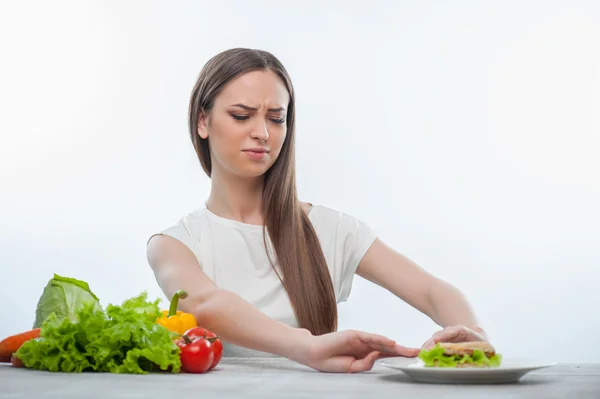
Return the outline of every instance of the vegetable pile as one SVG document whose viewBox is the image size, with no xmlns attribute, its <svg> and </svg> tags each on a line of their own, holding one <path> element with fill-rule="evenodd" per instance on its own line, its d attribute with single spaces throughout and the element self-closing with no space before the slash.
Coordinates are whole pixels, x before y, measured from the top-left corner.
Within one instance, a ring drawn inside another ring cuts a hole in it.
<svg viewBox="0 0 600 399">
<path fill-rule="evenodd" d="M 76 322 L 69 318 L 58 318 L 54 312 L 43 322 L 40 338 L 25 342 L 15 354 L 22 361 L 25 367 L 42 370 L 72 372 L 93 371 L 120 373 L 142 373 L 152 371 L 155 364 L 164 371 L 171 367 L 173 372 L 178 372 L 180 368 L 179 354 L 169 331 L 154 322 L 160 313 L 157 304 L 147 302 L 145 294 L 126 301 L 120 306 L 109 305 L 105 311 L 98 309 L 93 302 L 85 302 L 76 311 Z"/>
<path fill-rule="evenodd" d="M 187 297 L 185 291 L 179 291 L 174 295 L 169 312 L 159 310 L 160 298 L 150 303 L 145 292 L 124 301 L 120 306 L 111 304 L 104 310 L 86 283 L 75 279 L 54 275 L 45 288 L 37 305 L 35 322 L 32 330 L 6 338 L 0 344 L 0 362 L 12 361 L 13 365 L 27 368 L 57 372 L 103 372 L 144 374 L 152 371 L 189 372 L 202 373 L 210 370 L 218 364 L 222 355 L 222 342 L 214 333 L 197 326 L 195 318 L 176 310 L 178 299 Z"/>
</svg>

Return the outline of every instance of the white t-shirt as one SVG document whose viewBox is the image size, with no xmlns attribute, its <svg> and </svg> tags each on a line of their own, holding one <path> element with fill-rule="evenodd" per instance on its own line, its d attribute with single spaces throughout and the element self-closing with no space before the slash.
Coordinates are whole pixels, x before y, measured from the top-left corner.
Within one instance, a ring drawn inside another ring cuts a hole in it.
<svg viewBox="0 0 600 399">
<path fill-rule="evenodd" d="M 160 232 L 179 240 L 189 248 L 196 257 L 204 273 L 220 288 L 234 292 L 268 316 L 294 327 L 298 326 L 288 295 L 269 262 L 263 239 L 263 227 L 220 217 L 206 208 L 202 207 L 180 219 L 176 224 Z M 324 206 L 312 205 L 307 214 L 314 227 L 325 257 L 333 283 L 337 303 L 346 301 L 350 292 L 354 275 L 359 263 L 368 249 L 376 238 L 375 232 L 363 222 L 346 214 Z M 271 355 L 224 343 L 222 356 L 269 356 Z M 270 240 L 266 238 L 270 253 L 274 254 Z"/>
</svg>

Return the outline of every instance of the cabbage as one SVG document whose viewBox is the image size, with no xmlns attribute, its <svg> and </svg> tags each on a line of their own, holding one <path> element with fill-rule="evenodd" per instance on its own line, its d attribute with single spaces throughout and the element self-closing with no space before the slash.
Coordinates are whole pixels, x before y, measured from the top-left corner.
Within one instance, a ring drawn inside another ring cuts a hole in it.
<svg viewBox="0 0 600 399">
<path fill-rule="evenodd" d="M 37 304 L 35 321 L 32 328 L 39 328 L 46 319 L 53 313 L 60 319 L 65 318 L 76 320 L 76 315 L 77 311 L 83 304 L 88 303 L 93 307 L 99 310 L 101 309 L 99 300 L 91 290 L 87 283 L 73 278 L 65 277 L 54 274 L 53 278 L 49 280 Z"/>
</svg>

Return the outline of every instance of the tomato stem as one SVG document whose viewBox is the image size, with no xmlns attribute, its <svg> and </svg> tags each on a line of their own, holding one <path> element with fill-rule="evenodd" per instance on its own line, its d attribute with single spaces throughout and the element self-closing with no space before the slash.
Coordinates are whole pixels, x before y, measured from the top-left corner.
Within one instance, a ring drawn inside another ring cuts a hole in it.
<svg viewBox="0 0 600 399">
<path fill-rule="evenodd" d="M 188 345 L 192 343 L 192 342 L 188 336 L 184 334 L 183 337 L 184 340 Z"/>
<path fill-rule="evenodd" d="M 187 297 L 187 293 L 183 290 L 178 290 L 173 296 L 173 297 L 170 304 L 169 312 L 167 316 L 170 317 L 176 315 L 178 304 L 179 299 L 183 299 Z"/>
</svg>

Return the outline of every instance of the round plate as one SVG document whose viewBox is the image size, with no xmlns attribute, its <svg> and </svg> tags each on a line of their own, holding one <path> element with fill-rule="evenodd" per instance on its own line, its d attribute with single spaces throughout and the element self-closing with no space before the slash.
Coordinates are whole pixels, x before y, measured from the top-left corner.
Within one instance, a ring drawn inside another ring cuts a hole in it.
<svg viewBox="0 0 600 399">
<path fill-rule="evenodd" d="M 458 384 L 479 384 L 502 383 L 515 383 L 527 373 L 531 371 L 556 365 L 556 363 L 543 363 L 524 359 L 504 360 L 500 366 L 495 368 L 443 368 L 425 367 L 422 361 L 417 358 L 389 358 L 384 360 L 380 360 L 378 363 L 385 366 L 402 371 L 415 381 L 431 383 Z"/>
</svg>

